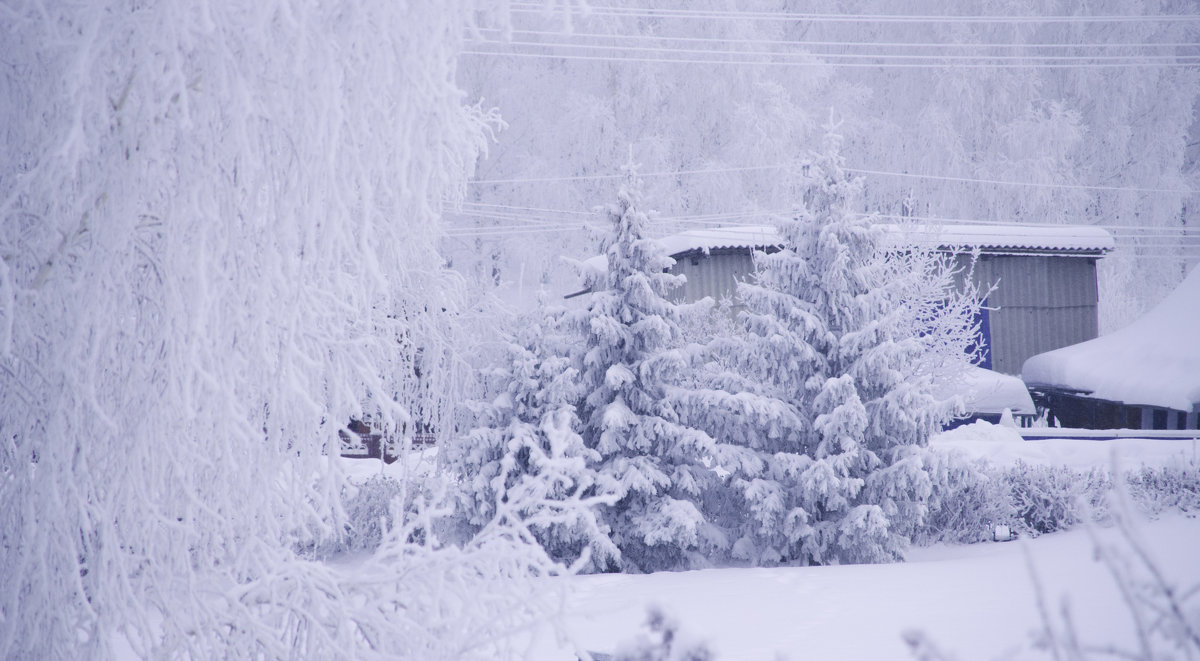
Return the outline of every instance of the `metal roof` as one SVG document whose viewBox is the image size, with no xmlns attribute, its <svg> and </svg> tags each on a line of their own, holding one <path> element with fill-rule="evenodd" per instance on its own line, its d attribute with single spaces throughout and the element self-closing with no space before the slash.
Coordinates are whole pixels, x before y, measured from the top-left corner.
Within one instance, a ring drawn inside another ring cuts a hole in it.
<svg viewBox="0 0 1200 661">
<path fill-rule="evenodd" d="M 885 241 L 894 241 L 895 246 L 921 246 L 970 251 L 978 248 L 981 252 L 994 254 L 1027 253 L 1086 256 L 1100 256 L 1114 249 L 1114 239 L 1105 229 L 1093 226 L 1066 225 L 978 224 L 878 224 L 885 233 Z M 671 257 L 695 252 L 708 253 L 721 250 L 762 248 L 781 245 L 775 226 L 745 225 L 690 230 L 657 239 Z M 607 269 L 606 256 L 599 255 L 583 261 L 585 269 L 601 272 Z"/>
<path fill-rule="evenodd" d="M 917 245 L 951 249 L 979 249 L 984 252 L 1038 252 L 1099 255 L 1114 249 L 1113 237 L 1100 227 L 1071 225 L 961 224 L 923 224 L 913 225 L 879 224 L 879 228 L 885 231 L 886 240 L 894 240 L 897 245 Z M 776 230 L 773 226 L 732 226 L 688 231 L 658 239 L 671 256 L 695 251 L 706 252 L 719 249 L 758 248 L 780 244 Z"/>
</svg>

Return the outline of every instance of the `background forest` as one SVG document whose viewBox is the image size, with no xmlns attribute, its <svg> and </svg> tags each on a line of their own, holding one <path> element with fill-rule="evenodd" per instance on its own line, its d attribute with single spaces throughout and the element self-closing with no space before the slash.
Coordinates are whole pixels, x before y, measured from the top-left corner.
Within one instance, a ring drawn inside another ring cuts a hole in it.
<svg viewBox="0 0 1200 661">
<path fill-rule="evenodd" d="M 1190 192 L 1200 180 L 1200 129 L 1194 121 L 1200 83 L 1195 22 L 1154 19 L 1195 10 L 1188 1 L 1041 2 L 997 0 L 987 2 L 820 0 L 808 2 L 605 3 L 588 12 L 531 2 L 511 3 L 511 28 L 477 30 L 460 61 L 458 81 L 469 97 L 499 108 L 506 125 L 481 161 L 463 204 L 448 211 L 445 251 L 470 283 L 524 307 L 538 290 L 565 294 L 578 280 L 561 259 L 598 253 L 597 237 L 581 229 L 603 225 L 591 209 L 613 197 L 628 144 L 642 165 L 647 208 L 658 211 L 648 230 L 658 236 L 694 227 L 762 223 L 770 213 L 790 210 L 798 190 L 797 159 L 817 146 L 831 114 L 840 124 L 847 170 L 865 179 L 862 209 L 889 219 L 902 216 L 950 222 L 1081 224 L 1106 227 L 1117 240 L 1118 251 L 1101 261 L 1101 333 L 1121 327 L 1170 291 L 1200 254 L 1200 212 Z M 1124 17 L 1116 20 L 1070 20 L 1083 15 Z"/>
</svg>

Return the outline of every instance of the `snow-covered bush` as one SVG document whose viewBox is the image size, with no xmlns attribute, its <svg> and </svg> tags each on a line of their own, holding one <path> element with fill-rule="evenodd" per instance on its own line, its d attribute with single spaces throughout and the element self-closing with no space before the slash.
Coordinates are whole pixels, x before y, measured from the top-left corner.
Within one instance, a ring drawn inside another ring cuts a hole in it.
<svg viewBox="0 0 1200 661">
<path fill-rule="evenodd" d="M 534 509 L 519 512 L 522 520 L 549 555 L 570 564 L 587 554 L 593 566 L 600 569 L 619 563 L 620 554 L 608 537 L 608 527 L 597 521 L 595 507 L 613 502 L 616 485 L 610 478 L 595 471 L 601 456 L 596 450 L 586 447 L 579 433 L 580 423 L 575 409 L 583 394 L 578 371 L 567 357 L 555 355 L 547 345 L 546 328 L 556 321 L 548 315 L 544 323 L 526 327 L 524 344 L 509 344 L 506 364 L 489 372 L 498 392 L 494 400 L 479 405 L 477 425 L 471 432 L 448 442 L 443 449 L 443 462 L 460 483 L 461 502 L 458 514 L 471 534 L 490 523 L 507 502 L 528 502 Z"/>
<path fill-rule="evenodd" d="M 1000 472 L 993 469 L 985 462 L 977 460 L 973 461 L 959 455 L 925 451 L 924 465 L 931 481 L 927 513 L 913 540 L 916 544 L 928 544 L 936 542 L 971 543 L 990 539 L 995 526 L 1001 524 L 1013 526 L 1016 519 L 1008 483 Z"/>
<path fill-rule="evenodd" d="M 1195 461 L 1179 462 L 1168 466 L 1079 470 L 1064 466 L 1047 466 L 1018 462 L 1011 466 L 995 466 L 983 461 L 973 461 L 958 455 L 930 451 L 925 454 L 925 468 L 932 482 L 927 515 L 914 540 L 921 545 L 941 541 L 967 543 L 989 538 L 993 527 L 1001 523 L 1022 534 L 1035 535 L 1066 530 L 1082 524 L 1109 524 L 1113 522 L 1111 500 L 1114 487 L 1121 487 L 1129 504 L 1140 515 L 1155 516 L 1166 511 L 1192 512 L 1200 509 L 1200 468 Z"/>
<path fill-rule="evenodd" d="M 388 475 L 376 474 L 360 484 L 347 484 L 344 489 L 343 505 L 346 515 L 343 537 L 332 541 L 319 551 L 319 555 L 330 555 L 341 552 L 372 551 L 379 547 L 387 531 L 398 524 L 394 519 L 395 505 L 403 508 L 409 505 L 406 501 L 407 482 L 402 482 Z"/>
<path fill-rule="evenodd" d="M 1105 535 L 1090 524 L 1086 527 L 1092 539 L 1094 559 L 1103 563 L 1122 598 L 1123 617 L 1134 626 L 1136 647 L 1130 648 L 1091 643 L 1081 637 L 1065 595 L 1057 612 L 1050 610 L 1042 584 L 1031 564 L 1042 628 L 1032 636 L 1031 647 L 1039 652 L 1049 652 L 1054 658 L 1087 661 L 1094 659 L 1200 659 L 1200 585 L 1178 585 L 1166 575 L 1141 540 L 1137 528 L 1137 514 L 1124 486 L 1117 486 L 1112 492 L 1113 507 L 1112 517 L 1116 535 Z"/>
<path fill-rule="evenodd" d="M 1151 515 L 1170 510 L 1189 512 L 1200 511 L 1200 461 L 1194 460 L 1175 463 L 1156 468 L 1144 467 L 1125 473 L 1129 500 L 1141 511 Z"/>
<path fill-rule="evenodd" d="M 1107 510 L 1107 494 L 1112 487 L 1113 477 L 1106 471 L 1095 469 L 1080 471 L 1061 466 L 1042 466 L 1018 462 L 1004 472 L 1004 479 L 1008 486 L 1009 496 L 1019 529 L 1034 534 L 1039 534 L 1065 530 L 1092 518 L 1105 518 Z"/>
</svg>

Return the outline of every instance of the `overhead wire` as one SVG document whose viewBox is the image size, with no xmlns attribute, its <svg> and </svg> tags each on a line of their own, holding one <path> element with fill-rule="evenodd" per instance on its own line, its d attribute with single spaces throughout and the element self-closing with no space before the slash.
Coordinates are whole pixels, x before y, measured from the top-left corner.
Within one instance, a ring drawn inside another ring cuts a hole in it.
<svg viewBox="0 0 1200 661">
<path fill-rule="evenodd" d="M 518 220 L 563 226 L 568 222 L 577 223 L 578 220 L 561 216 L 582 216 L 586 218 L 598 218 L 601 212 L 545 208 L 536 208 L 540 214 L 556 214 L 560 216 L 531 215 L 522 212 L 532 207 L 472 202 L 466 203 L 485 205 L 495 211 L 477 211 L 459 212 L 447 210 L 447 215 L 508 220 Z M 746 209 L 735 211 L 671 215 L 651 213 L 651 222 L 658 226 L 687 224 L 726 225 L 748 224 L 748 219 L 792 214 L 794 207 L 775 209 Z M 1102 228 L 1114 234 L 1126 234 L 1143 238 L 1164 237 L 1178 237 L 1188 240 L 1200 240 L 1200 228 L 1181 225 L 1137 225 L 1106 223 L 1089 223 L 1082 225 Z M 1036 228 L 1058 226 L 1055 223 L 932 216 L 863 211 L 865 215 L 896 220 L 918 221 L 934 223 L 1017 226 Z"/>
<path fill-rule="evenodd" d="M 558 53 L 538 53 L 491 50 L 475 50 L 463 49 L 459 54 L 473 56 L 492 56 L 534 59 L 547 59 L 617 63 L 649 63 L 703 65 L 749 65 L 775 67 L 891 68 L 919 69 L 951 67 L 973 69 L 993 68 L 997 69 L 1036 68 L 1062 69 L 1067 68 L 1089 69 L 1096 68 L 1192 68 L 1200 66 L 1200 57 L 1175 58 L 1170 61 L 1084 62 L 968 62 L 950 63 L 928 62 L 855 62 L 815 60 L 811 62 L 799 61 L 780 61 L 761 58 L 756 60 L 752 59 L 723 60 L 708 58 L 691 59 L 687 58 L 659 57 L 598 56 Z"/>
<path fill-rule="evenodd" d="M 642 52 L 640 53 L 733 56 L 744 58 L 816 58 L 826 63 L 831 59 L 847 60 L 906 61 L 938 63 L 945 62 L 971 62 L 980 63 L 1003 62 L 1021 62 L 1025 67 L 1035 63 L 1040 66 L 1056 63 L 1083 62 L 1140 64 L 1189 62 L 1200 61 L 1200 56 L 1158 55 L 1137 54 L 1133 55 L 1033 55 L 922 54 L 884 53 L 841 53 L 826 51 L 788 50 L 728 50 L 651 46 L 588 44 L 565 42 L 506 41 L 502 42 L 481 42 L 490 46 L 502 46 L 555 49 L 562 48 L 581 51 Z M 755 59 L 745 59 L 749 63 L 758 63 Z M 500 55 L 504 51 L 493 51 Z"/>
<path fill-rule="evenodd" d="M 1064 43 L 982 42 L 881 42 L 873 41 L 757 39 L 681 36 L 650 34 L 594 33 L 515 29 L 508 31 L 497 28 L 481 28 L 477 30 L 482 34 L 547 36 L 556 38 L 626 40 L 654 42 L 680 42 L 732 44 L 752 46 L 819 46 L 897 48 L 937 48 L 960 49 L 974 48 L 987 49 L 1003 48 L 1007 49 L 1046 48 L 1073 49 L 1095 48 L 1100 49 L 1131 48 L 1200 48 L 1200 42 L 1138 42 Z"/>
<path fill-rule="evenodd" d="M 1041 182 L 1025 182 L 1006 180 L 912 173 L 860 168 L 843 168 L 850 173 L 968 183 L 1079 190 L 1092 190 L 1114 192 L 1156 193 L 1192 195 L 1198 191 L 1187 189 L 1106 186 Z M 580 175 L 474 180 L 467 183 L 474 186 L 565 182 L 570 181 L 594 181 L 622 179 L 625 175 L 619 174 L 597 174 L 593 175 Z M 767 165 L 717 168 L 707 168 L 639 173 L 641 178 L 687 175 L 716 174 L 756 171 L 779 170 L 800 167 L 797 162 Z"/>
<path fill-rule="evenodd" d="M 580 12 L 579 18 L 594 16 L 645 18 L 663 18 L 717 20 L 796 21 L 846 23 L 936 23 L 942 24 L 967 23 L 1019 24 L 1034 23 L 1148 23 L 1200 21 L 1200 14 L 1118 15 L 922 15 L 898 14 L 845 14 L 802 12 L 776 12 L 760 11 L 623 7 L 590 5 L 585 12 Z M 517 13 L 549 15 L 544 5 L 525 2 L 512 2 L 510 11 Z"/>
</svg>

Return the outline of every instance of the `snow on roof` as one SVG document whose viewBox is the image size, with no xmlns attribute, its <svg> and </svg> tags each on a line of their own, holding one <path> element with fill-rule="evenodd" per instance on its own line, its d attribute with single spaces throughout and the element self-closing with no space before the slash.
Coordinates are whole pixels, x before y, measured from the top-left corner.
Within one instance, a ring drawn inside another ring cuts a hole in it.
<svg viewBox="0 0 1200 661">
<path fill-rule="evenodd" d="M 974 414 L 1001 414 L 1007 408 L 1014 414 L 1023 414 L 1032 415 L 1036 413 L 1036 409 L 1024 382 L 1016 377 L 975 366 L 969 366 L 957 380 L 939 382 L 934 389 L 934 395 L 940 398 L 948 398 L 956 394 L 962 395 L 967 413 Z"/>
<path fill-rule="evenodd" d="M 1196 267 L 1177 289 L 1145 315 L 1125 328 L 1089 341 L 1033 356 L 1024 363 L 1021 376 L 1029 386 L 1055 387 L 1081 391 L 1096 398 L 1136 405 L 1160 406 L 1186 411 L 1200 408 L 1200 267 Z"/>
<path fill-rule="evenodd" d="M 939 225 L 917 225 L 910 227 L 895 225 L 883 225 L 886 231 L 899 233 L 903 238 L 896 243 L 969 249 L 978 248 L 984 251 L 1036 251 L 1098 254 L 1110 251 L 1114 248 L 1114 240 L 1107 231 L 1100 227 L 1071 225 L 943 224 Z"/>
<path fill-rule="evenodd" d="M 883 223 L 880 227 L 890 236 L 894 234 L 896 244 L 940 247 L 970 250 L 976 248 L 986 252 L 1042 252 L 1098 255 L 1113 250 L 1114 244 L 1112 236 L 1102 228 L 1091 226 L 1063 225 L 1003 225 L 931 224 L 907 226 Z M 669 255 L 674 256 L 694 251 L 709 252 L 713 250 L 763 248 L 781 243 L 774 226 L 731 226 L 691 230 L 658 239 Z M 586 268 L 599 273 L 607 269 L 607 263 L 605 255 L 598 255 L 582 262 Z"/>
</svg>

